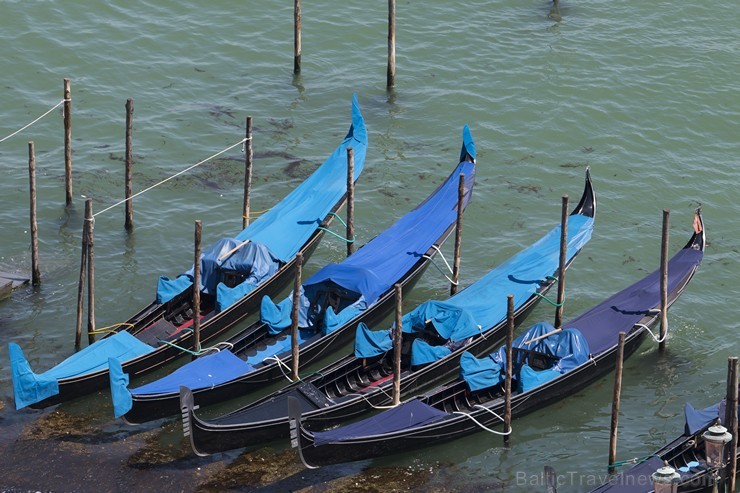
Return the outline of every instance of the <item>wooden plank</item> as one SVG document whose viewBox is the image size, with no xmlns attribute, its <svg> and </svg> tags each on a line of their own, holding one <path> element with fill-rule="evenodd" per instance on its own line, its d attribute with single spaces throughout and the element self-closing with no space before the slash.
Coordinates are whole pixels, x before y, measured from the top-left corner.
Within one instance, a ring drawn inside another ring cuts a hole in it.
<svg viewBox="0 0 740 493">
<path fill-rule="evenodd" d="M 4 287 L 6 283 L 11 282 L 11 288 L 15 289 L 21 286 L 28 284 L 30 280 L 29 278 L 18 274 L 13 274 L 2 272 L 0 272 L 0 288 Z"/>
</svg>

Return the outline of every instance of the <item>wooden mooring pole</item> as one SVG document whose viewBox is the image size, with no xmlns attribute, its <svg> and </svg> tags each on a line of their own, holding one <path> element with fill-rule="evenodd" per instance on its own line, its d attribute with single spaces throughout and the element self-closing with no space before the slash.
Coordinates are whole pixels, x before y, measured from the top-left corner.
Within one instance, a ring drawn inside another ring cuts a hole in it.
<svg viewBox="0 0 740 493">
<path fill-rule="evenodd" d="M 125 106 L 126 110 L 125 148 L 125 229 L 130 232 L 133 228 L 133 212 L 132 189 L 132 168 L 133 164 L 132 141 L 132 125 L 134 108 L 132 98 L 128 98 Z"/>
<path fill-rule="evenodd" d="M 201 292 L 200 288 L 201 282 L 201 252 L 202 222 L 199 220 L 195 220 L 194 227 L 194 274 L 192 299 L 193 311 L 193 352 L 192 359 L 197 359 L 197 353 L 201 350 L 200 334 L 200 316 Z"/>
<path fill-rule="evenodd" d="M 504 439 L 505 446 L 509 446 L 510 442 L 510 436 L 511 424 L 512 419 L 511 412 L 511 387 L 513 375 L 513 350 L 514 328 L 515 324 L 514 317 L 514 295 L 507 295 L 507 324 L 506 347 L 506 366 L 505 385 L 504 389 L 505 393 L 504 424 Z"/>
<path fill-rule="evenodd" d="M 668 305 L 668 275 L 667 271 L 668 257 L 669 227 L 670 211 L 664 208 L 663 213 L 661 248 L 660 301 L 660 336 L 659 351 L 664 352 L 666 344 L 665 340 L 668 329 L 667 313 Z"/>
<path fill-rule="evenodd" d="M 64 117 L 64 150 L 65 172 L 65 182 L 66 196 L 65 202 L 66 206 L 72 205 L 72 171 L 71 148 L 71 96 L 70 79 L 66 78 L 63 81 L 63 95 L 64 103 L 63 107 Z"/>
<path fill-rule="evenodd" d="M 87 198 L 85 204 L 85 220 L 88 224 L 87 229 L 87 266 L 88 288 L 88 322 L 87 326 L 88 332 L 88 343 L 92 345 L 95 341 L 95 295 L 94 272 L 94 222 L 92 210 L 92 198 Z"/>
<path fill-rule="evenodd" d="M 29 177 L 30 199 L 30 216 L 31 248 L 32 278 L 32 285 L 36 286 L 40 285 L 39 254 L 38 247 L 38 233 L 36 203 L 36 169 L 34 145 L 33 141 L 28 142 L 29 164 Z"/>
<path fill-rule="evenodd" d="M 726 412 L 725 421 L 727 429 L 732 435 L 732 439 L 728 447 L 725 473 L 727 485 L 726 489 L 726 493 L 735 493 L 736 487 L 737 463 L 735 459 L 737 455 L 738 443 L 738 357 L 728 357 L 728 364 L 727 381 Z"/>
<path fill-rule="evenodd" d="M 354 226 L 354 193 L 355 189 L 354 184 L 354 155 L 352 147 L 347 147 L 347 161 L 348 165 L 347 172 L 347 225 L 346 229 L 347 247 L 347 256 L 351 256 L 355 249 L 354 240 L 355 233 Z"/>
<path fill-rule="evenodd" d="M 611 420 L 610 439 L 608 465 L 608 471 L 610 475 L 615 471 L 616 453 L 619 411 L 621 398 L 621 392 L 623 367 L 625 336 L 625 332 L 620 332 L 619 334 L 614 387 L 613 392 L 612 413 Z"/>
<path fill-rule="evenodd" d="M 246 228 L 250 223 L 250 202 L 252 182 L 253 149 L 252 144 L 252 116 L 246 116 L 246 131 L 245 154 L 245 175 L 244 188 L 243 211 L 243 220 L 242 229 Z"/>
<path fill-rule="evenodd" d="M 387 75 L 387 88 L 392 88 L 395 84 L 395 0 L 388 0 L 388 52 Z"/>
<path fill-rule="evenodd" d="M 568 205 L 569 197 L 567 194 L 562 196 L 561 227 L 560 254 L 559 259 L 557 300 L 555 320 L 555 329 L 561 328 L 562 323 L 563 307 L 565 292 L 565 274 L 567 259 L 568 231 Z"/>
<path fill-rule="evenodd" d="M 294 382 L 299 380 L 299 318 L 301 281 L 303 258 L 303 254 L 300 252 L 296 254 L 296 265 L 292 301 L 291 322 L 292 320 L 291 333 L 292 374 L 291 378 Z"/>
<path fill-rule="evenodd" d="M 450 294 L 451 296 L 456 294 L 458 290 L 459 278 L 462 231 L 463 210 L 465 187 L 465 174 L 459 175 L 457 209 L 454 250 L 452 280 L 450 288 Z"/>
<path fill-rule="evenodd" d="M 301 7 L 300 0 L 294 0 L 294 74 L 299 74 L 301 71 L 301 53 L 302 49 L 301 44 Z"/>
<path fill-rule="evenodd" d="M 393 407 L 400 404 L 401 359 L 402 339 L 402 287 L 400 283 L 394 285 L 395 293 L 395 322 L 394 339 L 393 343 L 394 351 L 393 355 L 394 359 L 393 388 Z"/>
<path fill-rule="evenodd" d="M 88 251 L 87 247 L 88 233 L 88 227 L 91 222 L 87 220 L 87 202 L 86 207 L 85 219 L 83 222 L 83 226 L 81 238 L 81 261 L 78 288 L 77 311 L 75 342 L 75 351 L 79 351 L 81 347 L 81 338 L 83 311 L 84 294 L 85 280 L 87 268 L 87 261 Z"/>
</svg>

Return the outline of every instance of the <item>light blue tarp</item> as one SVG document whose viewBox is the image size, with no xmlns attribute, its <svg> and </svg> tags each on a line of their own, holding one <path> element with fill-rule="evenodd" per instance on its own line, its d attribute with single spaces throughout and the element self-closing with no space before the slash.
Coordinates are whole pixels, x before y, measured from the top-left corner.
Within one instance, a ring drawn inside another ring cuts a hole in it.
<svg viewBox="0 0 740 493">
<path fill-rule="evenodd" d="M 13 380 L 16 408 L 20 409 L 59 393 L 58 380 L 94 372 L 107 367 L 110 356 L 123 361 L 152 352 L 154 348 L 142 342 L 132 335 L 124 331 L 102 339 L 74 354 L 42 374 L 37 374 L 33 372 L 20 347 L 14 343 L 9 343 L 9 349 L 11 360 L 11 371 Z"/>
<path fill-rule="evenodd" d="M 577 329 L 569 328 L 553 333 L 554 328 L 551 324 L 541 322 L 535 324 L 513 341 L 513 347 L 542 353 L 557 360 L 552 368 L 539 371 L 533 369 L 525 363 L 521 367 L 518 380 L 519 391 L 527 391 L 548 381 L 576 367 L 589 359 L 589 350 L 587 341 Z M 495 352 L 482 358 L 476 358 L 466 352 L 460 360 L 461 376 L 473 391 L 487 388 L 502 382 L 505 378 L 506 356 L 506 347 L 502 346 Z M 529 340 L 535 341 L 527 345 Z"/>
<path fill-rule="evenodd" d="M 404 332 L 411 333 L 420 331 L 429 319 L 441 336 L 453 341 L 461 341 L 494 326 L 506 318 L 507 296 L 513 294 L 515 309 L 521 307 L 536 291 L 546 278 L 558 270 L 561 229 L 559 225 L 534 244 L 492 270 L 481 279 L 444 302 L 436 301 L 425 302 L 402 318 Z M 355 355 L 360 358 L 376 356 L 392 348 L 392 342 L 388 331 L 366 334 L 360 333 L 370 330 L 361 323 L 357 329 Z M 567 259 L 571 259 L 591 238 L 594 219 L 583 215 L 577 214 L 568 216 L 568 238 Z"/>
<path fill-rule="evenodd" d="M 346 192 L 347 174 L 347 148 L 352 146 L 354 154 L 354 179 L 358 178 L 363 170 L 367 147 L 367 132 L 355 93 L 352 102 L 352 124 L 346 137 L 329 158 L 301 184 L 277 204 L 258 218 L 236 236 L 238 242 L 249 240 L 268 249 L 274 259 L 285 263 L 291 260 L 316 230 L 327 215 Z M 181 276 L 169 283 L 165 281 L 158 286 L 157 297 L 158 302 L 165 302 L 181 292 L 192 284 L 192 275 L 189 282 Z"/>
<path fill-rule="evenodd" d="M 446 180 L 422 203 L 341 263 L 327 265 L 302 284 L 306 300 L 302 302 L 302 311 L 307 303 L 312 307 L 319 302 L 320 294 L 333 286 L 339 286 L 356 298 L 363 297 L 369 307 L 406 274 L 419 260 L 443 233 L 455 223 L 457 215 L 457 204 L 459 176 L 465 174 L 464 203 L 469 203 L 475 178 L 475 163 L 462 160 Z M 465 126 L 463 130 L 463 146 L 460 159 L 467 159 L 468 154 L 474 157 L 474 148 L 469 128 Z M 283 329 L 277 323 L 285 324 L 285 317 L 279 317 L 280 322 L 276 322 L 273 309 L 267 314 L 263 314 L 262 320 L 278 332 Z M 283 315 L 291 313 L 292 296 L 279 304 Z M 301 325 L 311 323 L 306 311 L 302 315 Z"/>
</svg>

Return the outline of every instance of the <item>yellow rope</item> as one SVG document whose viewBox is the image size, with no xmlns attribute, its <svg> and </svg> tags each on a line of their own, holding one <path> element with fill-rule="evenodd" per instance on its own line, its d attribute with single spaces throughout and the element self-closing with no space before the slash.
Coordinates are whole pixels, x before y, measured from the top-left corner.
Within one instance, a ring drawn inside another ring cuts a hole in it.
<svg viewBox="0 0 740 493">
<path fill-rule="evenodd" d="M 269 211 L 271 209 L 265 209 L 267 210 L 259 211 L 250 211 L 247 216 L 243 216 L 243 218 L 251 219 L 252 218 L 260 215 L 265 213 Z"/>
<path fill-rule="evenodd" d="M 119 332 L 111 328 L 125 326 L 131 327 L 134 327 L 134 324 L 128 323 L 118 323 L 106 327 L 102 327 L 88 332 L 88 334 L 98 334 L 106 332 L 110 332 L 112 333 Z"/>
</svg>

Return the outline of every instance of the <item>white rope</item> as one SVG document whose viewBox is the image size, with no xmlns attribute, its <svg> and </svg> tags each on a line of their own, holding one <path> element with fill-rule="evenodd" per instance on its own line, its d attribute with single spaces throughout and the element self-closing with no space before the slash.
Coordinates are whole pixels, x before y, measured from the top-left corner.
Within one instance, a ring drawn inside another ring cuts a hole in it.
<svg viewBox="0 0 740 493">
<path fill-rule="evenodd" d="M 391 409 L 397 406 L 396 405 L 378 406 L 375 405 L 370 402 L 365 394 L 361 393 L 349 393 L 348 396 L 359 396 L 363 398 L 372 408 L 377 409 Z M 386 392 L 382 387 L 378 385 L 378 386 L 374 387 L 379 391 L 383 393 L 386 397 L 392 399 L 393 397 Z"/>
<path fill-rule="evenodd" d="M 431 256 L 424 254 L 422 257 L 430 260 L 431 262 L 448 281 L 452 284 L 456 286 L 458 286 L 459 282 L 454 282 L 451 278 L 444 273 L 444 272 L 437 264 Z M 445 259 L 445 263 L 447 263 L 446 261 Z"/>
<path fill-rule="evenodd" d="M 30 123 L 13 133 L 1 139 L 0 138 L 0 143 L 1 143 L 10 138 L 16 135 L 29 127 L 34 124 L 53 111 L 65 102 L 70 101 L 69 99 L 63 99 L 53 107 L 36 119 Z"/>
<path fill-rule="evenodd" d="M 435 249 L 442 258 L 450 273 L 454 272 L 452 268 L 447 261 L 444 255 L 440 249 L 436 244 L 431 244 L 431 248 Z"/>
<path fill-rule="evenodd" d="M 177 177 L 206 162 L 244 143 L 247 139 L 245 138 L 238 142 L 187 168 L 159 182 L 135 194 L 131 197 L 120 201 L 100 211 L 93 215 L 94 217 L 122 204 L 158 186 L 163 184 L 172 179 Z"/>
<path fill-rule="evenodd" d="M 656 343 L 661 343 L 667 339 L 668 335 L 668 330 L 666 330 L 666 332 L 662 338 L 659 337 L 654 334 L 650 328 L 646 325 L 638 323 L 634 325 L 637 327 L 641 327 L 647 330 L 648 332 Z"/>
<path fill-rule="evenodd" d="M 456 414 L 466 416 L 484 430 L 494 434 L 503 436 L 510 435 L 514 429 L 510 426 L 508 431 L 504 432 L 499 432 L 486 427 L 486 426 L 481 423 L 469 413 L 458 411 L 454 411 L 453 414 Z M 490 413 L 503 422 L 504 419 L 493 411 L 483 406 L 479 405 L 475 405 L 474 407 L 481 409 Z"/>
<path fill-rule="evenodd" d="M 282 374 L 288 381 L 293 382 L 293 380 L 283 371 L 283 367 L 284 367 L 292 372 L 292 368 L 288 367 L 283 361 L 279 359 L 277 355 L 271 357 L 267 357 L 263 359 L 263 362 L 270 361 L 275 361 L 278 365 L 279 369 L 280 369 Z"/>
</svg>

